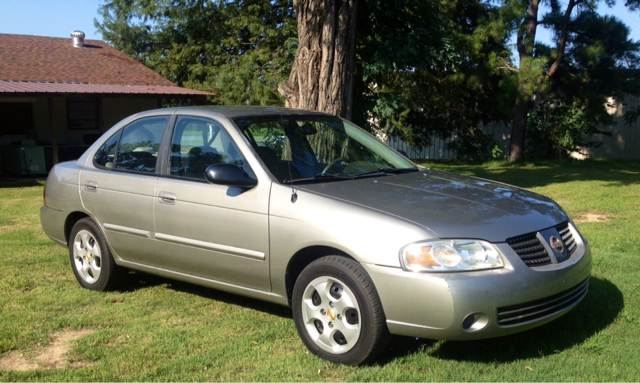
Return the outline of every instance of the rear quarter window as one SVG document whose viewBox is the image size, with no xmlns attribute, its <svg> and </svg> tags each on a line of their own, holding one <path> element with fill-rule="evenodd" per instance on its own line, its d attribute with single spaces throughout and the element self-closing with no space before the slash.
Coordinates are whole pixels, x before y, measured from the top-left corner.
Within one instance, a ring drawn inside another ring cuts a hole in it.
<svg viewBox="0 0 640 383">
<path fill-rule="evenodd" d="M 110 137 L 100 148 L 96 153 L 94 160 L 94 165 L 110 169 L 116 169 L 141 172 L 151 173 L 155 172 L 160 142 L 168 116 L 156 116 L 152 117 L 141 118 L 129 124 Z"/>
<path fill-rule="evenodd" d="M 114 162 L 117 143 L 120 136 L 122 130 L 119 130 L 108 139 L 100 148 L 96 153 L 94 159 L 94 165 L 107 168 L 112 168 Z"/>
</svg>

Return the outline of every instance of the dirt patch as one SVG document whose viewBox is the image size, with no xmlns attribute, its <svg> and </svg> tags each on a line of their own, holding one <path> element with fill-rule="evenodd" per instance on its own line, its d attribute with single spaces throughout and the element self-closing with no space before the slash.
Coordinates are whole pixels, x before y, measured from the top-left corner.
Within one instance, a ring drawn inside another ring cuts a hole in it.
<svg viewBox="0 0 640 383">
<path fill-rule="evenodd" d="M 577 222 L 575 223 L 594 222 L 603 222 L 611 220 L 606 216 L 604 214 L 600 214 L 595 212 L 587 212 L 582 214 L 581 215 L 581 216 L 573 221 Z"/>
<path fill-rule="evenodd" d="M 37 368 L 40 366 L 35 361 L 31 361 L 24 358 L 19 352 L 15 351 L 9 351 L 4 357 L 0 359 L 0 369 L 8 369 L 20 371 L 24 371 Z"/>
<path fill-rule="evenodd" d="M 92 333 L 95 330 L 63 330 L 53 334 L 53 342 L 44 348 L 33 358 L 25 358 L 22 354 L 17 351 L 12 351 L 8 353 L 0 359 L 0 368 L 22 371 L 39 368 L 59 368 L 66 367 L 75 368 L 82 367 L 83 364 L 76 362 L 70 362 L 66 355 L 71 347 L 71 342 L 85 335 Z"/>
<path fill-rule="evenodd" d="M 0 233 L 3 233 L 8 232 L 14 229 L 13 226 L 0 226 Z"/>
</svg>

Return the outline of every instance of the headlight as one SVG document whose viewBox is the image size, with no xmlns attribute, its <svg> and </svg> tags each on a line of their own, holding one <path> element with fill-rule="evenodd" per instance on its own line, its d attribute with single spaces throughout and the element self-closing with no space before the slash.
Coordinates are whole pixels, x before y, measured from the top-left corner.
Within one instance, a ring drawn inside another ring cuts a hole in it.
<svg viewBox="0 0 640 383">
<path fill-rule="evenodd" d="M 501 268 L 505 266 L 501 256 L 493 245 L 485 241 L 469 240 L 439 240 L 412 244 L 403 248 L 400 254 L 401 262 L 404 269 L 408 271 L 424 272 L 453 271 L 462 271 Z"/>
</svg>

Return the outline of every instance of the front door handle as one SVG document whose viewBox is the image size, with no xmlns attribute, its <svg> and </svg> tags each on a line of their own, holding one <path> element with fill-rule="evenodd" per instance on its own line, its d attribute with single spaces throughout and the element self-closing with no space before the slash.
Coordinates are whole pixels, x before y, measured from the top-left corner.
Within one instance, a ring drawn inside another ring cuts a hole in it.
<svg viewBox="0 0 640 383">
<path fill-rule="evenodd" d="M 93 181 L 87 181 L 84 183 L 84 187 L 86 191 L 91 192 L 96 192 L 97 190 L 98 185 L 97 182 Z"/>
<path fill-rule="evenodd" d="M 176 202 L 177 198 L 175 194 L 168 192 L 160 192 L 159 195 L 159 202 L 165 204 L 174 205 Z"/>
</svg>

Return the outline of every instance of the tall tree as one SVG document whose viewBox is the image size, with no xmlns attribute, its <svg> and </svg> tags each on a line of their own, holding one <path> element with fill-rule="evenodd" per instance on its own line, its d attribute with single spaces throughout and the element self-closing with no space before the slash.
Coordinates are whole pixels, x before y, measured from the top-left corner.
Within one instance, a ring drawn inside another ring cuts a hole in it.
<svg viewBox="0 0 640 383">
<path fill-rule="evenodd" d="M 298 44 L 290 75 L 287 80 L 279 84 L 278 90 L 285 98 L 288 107 L 321 111 L 352 119 L 353 81 L 355 62 L 355 38 L 356 32 L 357 0 L 294 0 L 293 5 L 297 20 Z"/>
<path fill-rule="evenodd" d="M 525 152 L 525 145 L 529 112 L 535 107 L 535 99 L 542 100 L 548 97 L 554 81 L 559 82 L 561 78 L 569 74 L 569 61 L 566 57 L 568 50 L 580 50 L 579 46 L 585 47 L 589 44 L 596 44 L 600 41 L 589 41 L 577 39 L 580 34 L 579 28 L 581 15 L 586 14 L 597 15 L 595 11 L 601 0 L 570 0 L 564 5 L 558 0 L 501 0 L 501 13 L 505 25 L 510 25 L 516 34 L 516 43 L 519 65 L 517 69 L 507 63 L 506 67 L 514 72 L 517 91 L 515 99 L 511 138 L 508 159 L 513 160 L 523 159 Z M 550 28 L 555 36 L 553 49 L 535 42 L 537 30 L 540 25 Z M 639 0 L 627 0 L 626 5 L 633 10 L 638 9 Z M 627 49 L 627 54 L 638 53 L 638 46 L 627 45 L 621 49 Z M 632 68 L 635 64 L 617 61 L 615 66 Z M 540 7 L 544 4 L 550 11 L 540 15 Z M 615 6 L 616 0 L 604 0 L 607 5 Z M 628 35 L 623 38 L 628 42 Z"/>
</svg>

